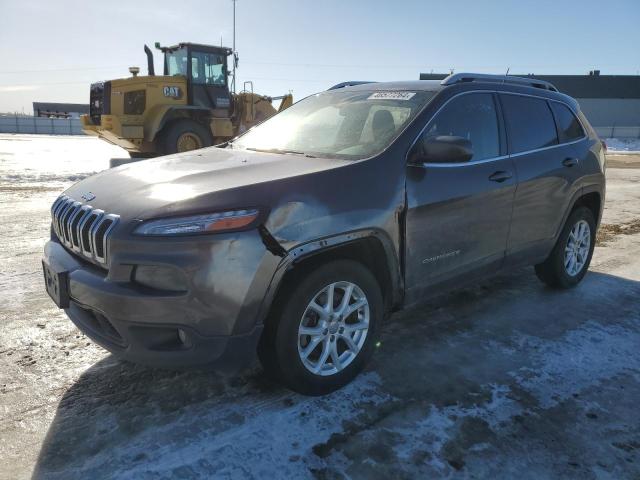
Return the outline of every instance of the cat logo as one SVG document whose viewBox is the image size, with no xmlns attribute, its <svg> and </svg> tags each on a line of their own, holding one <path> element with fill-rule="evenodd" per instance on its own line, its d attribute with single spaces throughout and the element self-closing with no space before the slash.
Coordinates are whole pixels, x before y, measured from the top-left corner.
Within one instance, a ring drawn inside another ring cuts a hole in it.
<svg viewBox="0 0 640 480">
<path fill-rule="evenodd" d="M 166 86 L 164 87 L 163 88 L 163 93 L 165 97 L 167 97 L 179 99 L 182 97 L 182 92 L 179 86 Z"/>
</svg>

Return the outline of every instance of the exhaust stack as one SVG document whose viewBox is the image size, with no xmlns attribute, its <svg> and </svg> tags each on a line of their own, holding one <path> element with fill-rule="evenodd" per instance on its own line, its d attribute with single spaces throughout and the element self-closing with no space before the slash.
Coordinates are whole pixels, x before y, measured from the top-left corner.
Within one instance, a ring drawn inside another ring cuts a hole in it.
<svg viewBox="0 0 640 480">
<path fill-rule="evenodd" d="M 144 47 L 145 54 L 147 55 L 148 70 L 148 74 L 149 76 L 153 76 L 155 75 L 154 66 L 154 61 L 152 52 L 149 47 L 145 44 Z"/>
</svg>

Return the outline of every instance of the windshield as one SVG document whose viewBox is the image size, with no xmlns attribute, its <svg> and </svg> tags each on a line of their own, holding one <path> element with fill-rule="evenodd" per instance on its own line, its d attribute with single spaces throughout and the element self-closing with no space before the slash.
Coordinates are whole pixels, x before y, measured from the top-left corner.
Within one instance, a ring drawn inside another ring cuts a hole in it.
<svg viewBox="0 0 640 480">
<path fill-rule="evenodd" d="M 173 51 L 165 53 L 166 70 L 166 74 L 170 76 L 174 76 L 178 75 L 185 76 L 187 75 L 187 48 L 182 48 Z"/>
<path fill-rule="evenodd" d="M 386 148 L 434 95 L 434 92 L 422 91 L 413 92 L 403 91 L 343 91 L 322 92 L 304 99 L 252 129 L 232 143 L 234 147 L 256 150 L 281 152 L 354 159 L 364 158 L 377 154 Z"/>
</svg>

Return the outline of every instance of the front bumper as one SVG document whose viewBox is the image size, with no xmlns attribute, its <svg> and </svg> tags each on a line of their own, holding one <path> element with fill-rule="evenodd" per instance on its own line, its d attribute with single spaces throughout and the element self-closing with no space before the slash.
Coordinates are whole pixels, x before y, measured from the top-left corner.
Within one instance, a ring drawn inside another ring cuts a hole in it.
<svg viewBox="0 0 640 480">
<path fill-rule="evenodd" d="M 206 337 L 200 334 L 190 326 L 177 323 L 173 325 L 131 322 L 107 317 L 94 309 L 80 304 L 72 300 L 69 308 L 64 310 L 74 324 L 86 335 L 96 343 L 115 355 L 126 360 L 145 365 L 162 368 L 181 368 L 201 366 L 213 366 L 227 368 L 244 365 L 253 361 L 262 330 L 262 325 L 257 325 L 249 334 L 241 335 Z"/>
<path fill-rule="evenodd" d="M 204 365 L 225 366 L 243 364 L 253 359 L 262 330 L 262 322 L 259 316 L 261 302 L 256 299 L 263 297 L 271 279 L 260 273 L 270 271 L 262 263 L 272 264 L 271 255 L 262 247 L 261 255 L 244 255 L 250 262 L 239 269 L 237 278 L 229 279 L 228 262 L 235 263 L 238 259 L 232 253 L 213 262 L 190 254 L 203 251 L 197 243 L 178 254 L 170 247 L 151 244 L 149 251 L 140 256 L 143 263 L 149 263 L 155 247 L 173 253 L 165 262 L 175 258 L 189 272 L 189 290 L 184 292 L 165 292 L 142 287 L 131 280 L 136 257 L 130 254 L 124 259 L 114 255 L 109 272 L 85 262 L 69 252 L 54 239 L 45 245 L 44 260 L 57 270 L 68 272 L 69 305 L 64 310 L 75 325 L 94 341 L 115 355 L 127 360 L 156 367 L 177 368 Z M 251 244 L 257 250 L 256 238 L 251 235 L 238 243 Z M 233 290 L 221 285 L 234 282 Z"/>
</svg>

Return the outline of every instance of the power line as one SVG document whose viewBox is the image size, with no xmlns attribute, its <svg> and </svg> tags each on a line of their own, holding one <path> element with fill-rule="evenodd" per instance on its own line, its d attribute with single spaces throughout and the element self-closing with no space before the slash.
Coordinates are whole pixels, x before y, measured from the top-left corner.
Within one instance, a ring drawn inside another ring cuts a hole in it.
<svg viewBox="0 0 640 480">
<path fill-rule="evenodd" d="M 39 87 L 55 85 L 68 85 L 83 84 L 87 85 L 95 82 L 97 80 L 93 79 L 91 80 L 60 82 L 47 82 L 31 83 L 9 84 L 4 84 L 0 83 L 0 88 L 5 87 L 28 87 L 32 86 Z M 319 83 L 335 82 L 335 79 L 324 80 L 322 79 L 305 79 L 285 78 L 253 76 L 246 77 L 257 80 L 265 80 L 289 82 Z"/>
<path fill-rule="evenodd" d="M 83 81 L 79 81 L 57 82 L 49 82 L 31 83 L 9 84 L 0 84 L 0 88 L 5 87 L 28 87 L 33 86 L 37 87 L 53 85 L 64 85 L 83 84 L 87 84 L 94 83 L 96 80 L 87 80 Z"/>
<path fill-rule="evenodd" d="M 121 65 L 115 66 L 91 67 L 58 68 L 54 69 L 23 70 L 7 71 L 0 71 L 0 74 L 12 74 L 35 73 L 60 72 L 74 71 L 99 70 L 108 70 L 117 68 L 120 69 L 120 68 L 124 69 L 128 68 Z"/>
<path fill-rule="evenodd" d="M 439 65 L 429 64 L 388 64 L 383 62 L 376 64 L 331 64 L 309 63 L 279 62 L 251 61 L 244 60 L 244 64 L 255 65 L 278 66 L 310 67 L 349 68 L 406 68 L 429 69 L 443 69 L 447 71 L 452 68 L 451 64 L 443 64 Z M 540 69 L 567 68 L 587 68 L 589 65 L 581 64 L 569 64 L 565 63 L 553 64 L 515 64 L 508 62 L 508 65 L 520 69 L 529 69 L 533 68 Z M 470 69 L 505 69 L 507 64 L 503 64 L 489 65 L 485 64 L 481 65 L 474 65 L 466 64 L 461 68 Z M 602 68 L 628 67 L 628 64 L 605 64 L 598 62 L 591 62 Z M 461 69 L 455 66 L 456 70 Z"/>
<path fill-rule="evenodd" d="M 374 64 L 332 64 L 310 63 L 282 62 L 260 61 L 246 61 L 245 59 L 244 64 L 253 65 L 276 66 L 285 66 L 309 68 L 315 67 L 322 68 L 402 68 L 429 69 L 442 69 L 447 71 L 451 68 L 450 64 L 444 65 L 416 64 L 388 64 L 384 63 Z M 111 65 L 113 66 L 91 67 L 82 67 L 24 70 L 0 71 L 0 74 L 15 74 L 38 73 L 59 72 L 108 70 L 113 69 L 122 69 L 126 70 L 129 67 L 122 65 Z M 515 69 L 528 69 L 581 68 L 588 68 L 583 64 L 541 64 L 537 65 L 529 64 L 508 64 Z M 468 69 L 504 69 L 506 64 L 494 65 L 488 65 L 465 65 L 461 68 Z M 599 62 L 591 62 L 601 67 L 611 68 L 622 67 L 629 67 L 625 64 L 603 64 Z"/>
</svg>

